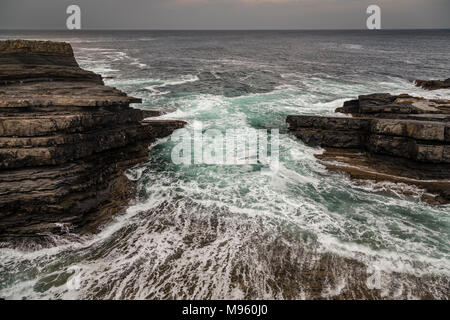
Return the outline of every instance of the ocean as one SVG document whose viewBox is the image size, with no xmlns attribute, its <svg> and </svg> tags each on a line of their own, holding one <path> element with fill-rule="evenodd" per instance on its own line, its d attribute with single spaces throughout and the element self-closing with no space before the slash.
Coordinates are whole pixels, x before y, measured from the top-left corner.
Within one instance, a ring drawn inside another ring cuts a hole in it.
<svg viewBox="0 0 450 320">
<path fill-rule="evenodd" d="M 150 110 L 160 109 L 166 112 L 160 119 L 178 119 L 187 121 L 187 128 L 191 130 L 195 120 L 201 122 L 204 129 L 279 129 L 279 171 L 264 175 L 260 174 L 261 164 L 236 166 L 175 164 L 170 160 L 174 142 L 169 138 L 159 140 L 150 147 L 150 160 L 126 172 L 137 185 L 137 195 L 126 210 L 94 235 L 72 235 L 55 237 L 56 247 L 29 250 L 0 248 L 0 298 L 127 299 L 234 299 L 387 298 L 414 299 L 424 297 L 450 299 L 450 206 L 430 206 L 419 199 L 423 190 L 408 185 L 352 181 L 342 174 L 329 172 L 313 157 L 323 149 L 310 147 L 286 133 L 285 117 L 291 114 L 330 115 L 348 99 L 375 92 L 404 93 L 432 98 L 450 99 L 449 90 L 425 91 L 414 86 L 414 79 L 447 79 L 450 71 L 450 30 L 387 31 L 84 31 L 78 32 L 0 31 L 0 39 L 41 39 L 70 42 L 81 67 L 102 74 L 106 83 L 144 100 L 137 107 Z M 401 189 L 408 189 L 409 196 L 402 195 Z"/>
</svg>

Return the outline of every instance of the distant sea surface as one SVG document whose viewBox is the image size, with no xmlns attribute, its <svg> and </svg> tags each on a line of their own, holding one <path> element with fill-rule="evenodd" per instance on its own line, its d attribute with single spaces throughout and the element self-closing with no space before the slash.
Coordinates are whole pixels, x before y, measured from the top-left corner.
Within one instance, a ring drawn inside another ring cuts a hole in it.
<svg viewBox="0 0 450 320">
<path fill-rule="evenodd" d="M 340 174 L 327 172 L 313 157 L 322 149 L 309 147 L 286 133 L 285 117 L 290 114 L 329 115 L 346 100 L 365 94 L 378 92 L 407 93 L 420 96 L 450 99 L 449 91 L 425 91 L 413 85 L 414 79 L 445 79 L 450 77 L 450 30 L 422 31 L 114 31 L 48 32 L 0 31 L 0 39 L 33 39 L 63 41 L 71 43 L 80 66 L 103 75 L 106 83 L 144 100 L 138 108 L 163 110 L 167 112 L 161 119 L 179 119 L 187 121 L 189 130 L 194 121 L 201 121 L 204 128 L 280 129 L 280 170 L 270 175 L 260 175 L 261 166 L 174 165 L 170 158 L 173 142 L 165 138 L 151 146 L 149 161 L 130 170 L 126 174 L 137 183 L 137 194 L 127 210 L 95 235 L 56 238 L 57 247 L 27 251 L 0 249 L 0 298 L 195 298 L 296 298 L 371 297 L 418 298 L 425 290 L 429 297 L 449 299 L 450 259 L 450 206 L 429 206 L 418 199 L 422 191 L 410 186 L 385 183 L 357 183 Z M 79 274 L 80 287 L 66 286 L 66 280 Z M 408 189 L 412 196 L 407 197 L 394 190 Z"/>
</svg>

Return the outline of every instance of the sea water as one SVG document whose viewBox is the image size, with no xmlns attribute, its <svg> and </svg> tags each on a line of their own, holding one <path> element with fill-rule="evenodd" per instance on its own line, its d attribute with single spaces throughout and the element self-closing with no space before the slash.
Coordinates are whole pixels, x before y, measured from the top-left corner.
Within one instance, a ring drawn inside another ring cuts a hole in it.
<svg viewBox="0 0 450 320">
<path fill-rule="evenodd" d="M 419 283 L 424 283 L 433 298 L 449 298 L 450 256 L 450 206 L 430 206 L 420 200 L 421 190 L 412 186 L 386 183 L 356 183 L 341 174 L 328 172 L 314 157 L 322 149 L 309 147 L 286 132 L 285 116 L 292 114 L 315 115 L 333 115 L 336 108 L 359 95 L 378 92 L 405 93 L 432 98 L 450 98 L 448 90 L 425 91 L 413 85 L 415 79 L 442 79 L 450 77 L 450 31 L 430 30 L 426 31 L 214 31 L 32 32 L 0 32 L 0 39 L 44 39 L 70 42 L 81 67 L 102 74 L 106 83 L 144 100 L 137 108 L 163 110 L 167 113 L 158 118 L 186 120 L 188 130 L 199 120 L 205 129 L 279 129 L 279 171 L 261 175 L 262 164 L 233 166 L 173 164 L 170 153 L 175 144 L 170 138 L 160 139 L 150 147 L 150 160 L 127 171 L 127 176 L 137 184 L 137 195 L 126 210 L 95 235 L 54 238 L 57 246 L 32 250 L 0 249 L 0 297 L 13 298 L 290 298 L 332 297 L 347 292 L 347 297 L 359 297 L 352 285 L 378 291 L 381 297 L 418 298 Z M 318 286 L 315 281 L 321 272 L 324 279 Z M 409 196 L 394 191 L 407 188 Z M 78 276 L 78 286 L 67 285 Z"/>
</svg>

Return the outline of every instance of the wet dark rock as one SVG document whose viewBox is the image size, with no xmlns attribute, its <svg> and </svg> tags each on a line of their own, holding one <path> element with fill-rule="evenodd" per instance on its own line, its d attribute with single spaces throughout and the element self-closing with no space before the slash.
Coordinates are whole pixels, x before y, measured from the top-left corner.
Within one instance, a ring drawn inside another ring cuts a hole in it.
<svg viewBox="0 0 450 320">
<path fill-rule="evenodd" d="M 33 241 L 43 241 L 51 235 L 77 231 L 83 232 L 92 231 L 126 205 L 133 193 L 133 184 L 124 176 L 124 170 L 148 159 L 148 145 L 158 138 L 166 136 L 184 125 L 183 121 L 142 119 L 161 114 L 157 111 L 147 111 L 131 108 L 129 103 L 140 103 L 140 99 L 130 97 L 117 89 L 105 86 L 100 75 L 79 68 L 69 44 L 56 42 L 14 40 L 10 41 L 0 41 L 0 242 L 11 244 Z"/>
<path fill-rule="evenodd" d="M 450 203 L 450 100 L 431 100 L 407 95 L 373 94 L 361 96 L 357 99 L 345 102 L 343 107 L 337 108 L 336 112 L 353 115 L 349 117 L 287 116 L 288 130 L 307 144 L 324 147 L 325 152 L 317 157 L 331 170 L 345 172 L 355 179 L 399 182 L 417 186 L 427 191 L 421 197 L 428 202 L 437 204 Z"/>
<path fill-rule="evenodd" d="M 449 89 L 450 87 L 450 78 L 447 79 L 442 81 L 440 80 L 416 80 L 415 82 L 416 86 L 422 87 L 423 89 L 430 90 L 445 89 Z"/>
</svg>

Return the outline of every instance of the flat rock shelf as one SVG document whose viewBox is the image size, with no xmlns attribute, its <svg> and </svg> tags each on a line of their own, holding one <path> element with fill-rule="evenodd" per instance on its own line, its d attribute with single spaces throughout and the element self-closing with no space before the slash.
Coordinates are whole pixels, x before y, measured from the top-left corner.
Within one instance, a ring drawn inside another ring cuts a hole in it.
<svg viewBox="0 0 450 320">
<path fill-rule="evenodd" d="M 325 152 L 316 156 L 329 170 L 343 172 L 356 179 L 363 180 L 386 181 L 419 187 L 422 200 L 434 204 L 450 204 L 450 100 L 429 100 L 408 95 L 373 94 L 359 96 L 358 99 L 345 102 L 343 107 L 337 108 L 336 112 L 350 115 L 353 117 L 326 117 L 293 115 L 287 117 L 288 130 L 308 145 L 325 147 Z M 409 193 L 411 188 L 404 188 L 403 193 Z"/>
<path fill-rule="evenodd" d="M 168 120 L 142 120 L 159 114 L 155 111 L 149 112 L 130 107 L 130 103 L 141 103 L 140 99 L 127 96 L 124 92 L 104 85 L 101 75 L 81 69 L 76 61 L 70 44 L 59 42 L 11 40 L 0 42 L 0 241 L 2 246 L 47 243 L 52 239 L 51 235 L 77 231 L 90 233 L 125 206 L 133 195 L 133 185 L 124 174 L 124 170 L 148 159 L 148 146 L 157 139 L 169 135 L 175 130 L 184 126 L 184 121 Z"/>
</svg>

